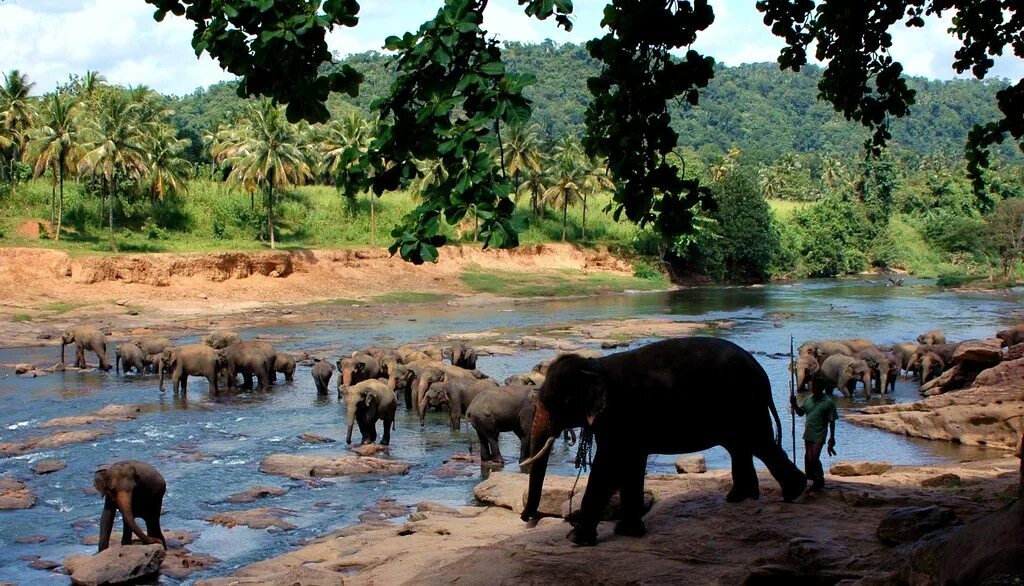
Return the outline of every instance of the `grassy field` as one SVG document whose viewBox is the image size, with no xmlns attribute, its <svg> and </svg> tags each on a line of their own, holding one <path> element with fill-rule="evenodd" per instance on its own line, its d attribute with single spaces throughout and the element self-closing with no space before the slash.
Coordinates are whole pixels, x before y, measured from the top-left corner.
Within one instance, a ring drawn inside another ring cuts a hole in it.
<svg viewBox="0 0 1024 586">
<path fill-rule="evenodd" d="M 606 273 L 585 272 L 569 270 L 553 271 L 542 273 L 531 273 L 488 271 L 481 268 L 465 271 L 460 277 L 464 285 L 476 292 L 493 294 L 505 297 L 544 297 L 586 295 L 633 290 L 645 291 L 663 289 L 669 286 L 668 280 L 661 276 L 648 279 L 629 276 L 619 276 Z"/>
<path fill-rule="evenodd" d="M 187 192 L 152 207 L 147 196 L 117 200 L 114 233 L 119 250 L 126 252 L 192 252 L 234 250 L 258 250 L 267 248 L 263 196 L 258 192 L 251 201 L 249 194 L 226 183 L 198 180 L 190 183 Z M 418 202 L 410 193 L 398 192 L 373 199 L 374 219 L 371 223 L 371 201 L 369 195 L 348 201 L 330 186 L 304 186 L 281 193 L 276 207 L 278 246 L 283 249 L 322 248 L 350 248 L 390 245 L 390 232 Z M 100 200 L 75 181 L 65 183 L 65 209 L 61 241 L 20 237 L 17 228 L 29 220 L 50 221 L 51 182 L 45 177 L 18 186 L 0 201 L 0 245 L 57 247 L 81 254 L 109 252 L 109 234 L 100 217 Z M 619 244 L 631 241 L 638 229 L 629 222 L 616 222 L 602 210 L 610 202 L 610 194 L 598 194 L 590 199 L 587 212 L 587 244 Z M 561 214 L 549 209 L 541 218 L 521 208 L 516 213 L 527 227 L 520 234 L 521 243 L 539 243 L 561 240 Z M 459 226 L 446 226 L 446 233 L 453 242 L 473 243 L 474 225 L 471 215 Z M 578 206 L 568 209 L 569 241 L 581 242 L 583 208 Z"/>
<path fill-rule="evenodd" d="M 771 209 L 780 220 L 786 220 L 796 212 L 813 204 L 815 202 L 774 199 L 769 199 L 768 202 Z"/>
</svg>

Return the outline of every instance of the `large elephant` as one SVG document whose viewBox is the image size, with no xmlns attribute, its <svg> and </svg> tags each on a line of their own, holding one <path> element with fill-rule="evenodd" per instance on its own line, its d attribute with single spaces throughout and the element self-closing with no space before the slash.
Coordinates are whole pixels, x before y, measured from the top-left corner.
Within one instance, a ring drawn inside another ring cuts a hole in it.
<svg viewBox="0 0 1024 586">
<path fill-rule="evenodd" d="M 162 544 L 166 550 L 167 545 L 160 526 L 160 518 L 162 507 L 162 500 L 166 491 L 166 483 L 161 474 L 151 465 L 139 461 L 129 460 L 117 462 L 95 472 L 94 485 L 96 489 L 104 498 L 104 506 L 100 522 L 100 532 L 98 550 L 101 552 L 108 548 L 115 516 L 118 511 L 122 514 L 123 527 L 121 545 L 130 545 L 134 533 L 145 544 Z M 137 516 L 146 522 L 147 531 L 145 534 L 136 521 Z"/>
<path fill-rule="evenodd" d="M 271 373 L 274 365 L 274 355 L 268 344 L 261 342 L 239 342 L 217 351 L 221 357 L 224 365 L 227 379 L 227 388 L 229 392 L 235 391 L 238 373 L 243 376 L 243 388 L 253 389 L 253 378 L 256 377 L 257 385 L 256 390 L 266 390 L 272 381 Z"/>
<path fill-rule="evenodd" d="M 426 405 L 435 402 L 448 403 L 451 429 L 457 432 L 460 428 L 462 415 L 481 392 L 499 387 L 497 382 L 492 379 L 470 379 L 454 378 L 450 380 L 438 382 L 431 384 L 421 404 L 419 413 L 421 426 L 425 423 Z"/>
<path fill-rule="evenodd" d="M 341 374 L 338 385 L 339 393 L 340 398 L 342 387 L 347 387 L 363 381 L 375 379 L 379 377 L 381 372 L 381 366 L 379 360 L 367 354 L 358 352 L 354 352 L 351 356 L 343 358 L 337 361 L 336 366 Z"/>
<path fill-rule="evenodd" d="M 460 342 L 453 345 L 451 351 L 451 364 L 468 370 L 472 370 L 476 369 L 477 353 L 473 348 L 469 347 L 463 343 Z"/>
<path fill-rule="evenodd" d="M 526 459 L 529 454 L 529 436 L 536 408 L 530 398 L 530 393 L 536 390 L 535 387 L 514 385 L 497 387 L 480 392 L 469 406 L 466 414 L 477 433 L 480 442 L 481 462 L 505 463 L 499 449 L 499 435 L 503 432 L 513 432 L 520 440 L 520 460 Z"/>
<path fill-rule="evenodd" d="M 404 397 L 406 408 L 413 409 L 413 400 L 412 393 L 416 376 L 416 373 L 411 366 L 399 364 L 396 362 L 390 362 L 388 368 L 388 387 L 399 396 Z"/>
<path fill-rule="evenodd" d="M 194 344 L 178 347 L 166 348 L 160 357 L 158 364 L 160 392 L 164 391 L 164 372 L 170 372 L 173 392 L 187 394 L 188 376 L 203 376 L 208 380 L 211 391 L 214 396 L 219 395 L 218 376 L 220 369 L 225 366 L 224 361 L 217 351 L 204 344 Z"/>
<path fill-rule="evenodd" d="M 142 349 L 133 342 L 127 342 L 118 346 L 115 351 L 115 372 L 120 373 L 122 363 L 124 366 L 124 372 L 127 374 L 130 368 L 134 368 L 139 375 L 143 374 L 148 360 Z"/>
<path fill-rule="evenodd" d="M 328 393 L 330 380 L 333 375 L 334 367 L 329 361 L 317 359 L 311 370 L 318 396 L 326 396 Z"/>
<path fill-rule="evenodd" d="M 918 344 L 912 343 L 897 343 L 892 346 L 892 352 L 897 358 L 901 372 L 906 374 L 909 378 L 910 372 L 909 366 L 914 353 L 917 350 Z"/>
<path fill-rule="evenodd" d="M 940 355 L 935 352 L 926 352 L 921 358 L 919 364 L 920 364 L 921 380 L 922 385 L 938 377 L 946 370 L 947 364 Z"/>
<path fill-rule="evenodd" d="M 1020 324 L 1010 328 L 998 331 L 996 337 L 1001 341 L 1001 345 L 1005 347 L 1013 346 L 1024 342 L 1024 324 Z"/>
<path fill-rule="evenodd" d="M 841 342 L 832 340 L 808 341 L 799 347 L 799 356 L 808 355 L 812 356 L 820 363 L 824 362 L 830 356 L 840 354 L 838 355 L 852 356 L 853 352 L 847 345 Z"/>
<path fill-rule="evenodd" d="M 174 345 L 168 338 L 159 336 L 146 336 L 133 339 L 133 341 L 142 351 L 146 356 L 163 353 L 163 350 Z"/>
<path fill-rule="evenodd" d="M 872 380 L 871 367 L 865 360 L 837 354 L 829 357 L 822 363 L 818 378 L 824 385 L 824 392 L 828 393 L 837 388 L 848 397 L 852 397 L 858 381 L 863 383 L 866 396 L 870 399 L 872 392 Z"/>
<path fill-rule="evenodd" d="M 883 395 L 888 391 L 890 387 L 894 387 L 895 380 L 891 380 L 894 372 L 898 373 L 899 369 L 896 356 L 891 353 L 884 352 L 876 348 L 860 350 L 856 355 L 856 358 L 867 362 L 871 370 L 872 379 L 875 385 L 875 391 Z"/>
<path fill-rule="evenodd" d="M 848 347 L 854 355 L 855 355 L 863 351 L 872 350 L 876 351 L 880 349 L 871 341 L 861 338 L 856 338 L 852 339 L 848 339 L 834 340 Z"/>
<path fill-rule="evenodd" d="M 507 377 L 504 382 L 505 385 L 525 385 L 538 387 L 542 385 L 545 379 L 544 375 L 535 371 L 530 372 L 514 374 Z"/>
<path fill-rule="evenodd" d="M 425 353 L 415 348 L 408 346 L 401 346 L 395 351 L 401 358 L 400 363 L 407 365 L 414 362 L 424 361 L 433 359 Z"/>
<path fill-rule="evenodd" d="M 294 380 L 294 372 L 296 368 L 296 358 L 290 354 L 275 351 L 273 361 L 273 371 L 276 373 L 280 373 L 285 376 L 285 380 L 290 382 Z"/>
<path fill-rule="evenodd" d="M 790 369 L 796 376 L 796 392 L 801 393 L 806 391 L 814 377 L 820 369 L 820 365 L 816 358 L 809 353 L 804 354 L 800 354 L 796 359 L 795 363 L 791 363 Z"/>
<path fill-rule="evenodd" d="M 382 419 L 384 427 L 381 445 L 389 445 L 397 408 L 397 399 L 394 392 L 382 381 L 375 379 L 369 379 L 346 387 L 345 396 L 348 418 L 348 426 L 346 439 L 347 443 L 352 444 L 352 433 L 354 425 L 358 423 L 362 437 L 361 444 L 373 443 L 377 438 L 376 422 Z"/>
<path fill-rule="evenodd" d="M 238 343 L 243 341 L 239 334 L 235 332 L 226 330 L 220 330 L 212 333 L 206 336 L 202 339 L 202 343 L 207 345 L 216 350 L 220 350 L 225 348 L 230 345 Z"/>
<path fill-rule="evenodd" d="M 951 366 L 954 361 L 953 357 L 960 344 L 936 344 L 932 345 L 920 344 L 912 355 L 908 366 L 908 370 L 916 370 L 920 372 L 922 360 L 927 353 L 933 353 L 940 359 L 946 367 Z"/>
<path fill-rule="evenodd" d="M 430 386 L 437 382 L 448 380 L 478 380 L 487 379 L 486 375 L 477 370 L 468 370 L 460 367 L 433 361 L 420 371 L 416 377 L 413 402 L 414 407 L 420 415 L 422 425 L 424 411 L 426 407 L 425 396 Z"/>
<path fill-rule="evenodd" d="M 946 336 L 942 330 L 934 329 L 936 330 L 931 330 L 920 335 L 917 338 L 918 343 L 924 345 L 941 345 L 947 343 Z"/>
<path fill-rule="evenodd" d="M 100 368 L 105 371 L 109 371 L 111 366 L 106 357 L 106 337 L 98 328 L 88 325 L 83 325 L 70 328 L 63 333 L 61 344 L 61 364 L 65 362 L 65 346 L 72 343 L 76 344 L 76 355 L 75 368 L 86 368 L 85 351 L 87 349 L 95 353 L 98 359 Z"/>
<path fill-rule="evenodd" d="M 760 459 L 781 486 L 783 499 L 788 502 L 801 495 L 806 486 L 806 477 L 787 457 L 781 446 L 781 423 L 773 402 L 769 377 L 752 355 L 732 342 L 707 336 L 664 340 L 635 349 L 591 360 L 567 354 L 550 365 L 544 385 L 537 391 L 536 410 L 530 435 L 532 457 L 520 465 L 531 466 L 527 501 L 522 516 L 523 521 L 536 521 L 551 446 L 562 430 L 577 427 L 593 434 L 596 450 L 589 479 L 570 539 L 580 545 L 595 545 L 597 524 L 613 491 L 620 489 L 622 517 L 615 530 L 619 534 L 637 536 L 644 534 L 643 513 L 644 477 L 648 455 L 687 453 L 722 445 L 731 455 L 733 486 L 726 499 L 730 502 L 759 498 L 760 492 L 753 457 Z"/>
</svg>

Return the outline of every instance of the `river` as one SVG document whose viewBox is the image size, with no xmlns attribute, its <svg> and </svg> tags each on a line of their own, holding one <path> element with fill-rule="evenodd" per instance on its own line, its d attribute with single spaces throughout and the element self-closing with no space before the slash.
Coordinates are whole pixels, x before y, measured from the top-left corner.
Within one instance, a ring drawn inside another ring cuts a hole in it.
<svg viewBox="0 0 1024 586">
<path fill-rule="evenodd" d="M 293 383 L 279 383 L 271 393 L 240 396 L 214 403 L 206 402 L 206 384 L 195 378 L 186 401 L 157 391 L 155 378 L 98 373 L 65 372 L 37 378 L 17 378 L 7 369 L 0 380 L 0 442 L 16 441 L 44 433 L 35 426 L 51 418 L 89 413 L 112 403 L 153 405 L 156 409 L 134 420 L 107 425 L 115 432 L 90 443 L 0 460 L 0 472 L 24 480 L 40 499 L 34 508 L 0 513 L 0 582 L 66 584 L 65 576 L 31 569 L 19 556 L 34 555 L 59 562 L 65 555 L 95 551 L 80 540 L 94 533 L 102 504 L 98 496 L 85 494 L 97 464 L 134 458 L 154 463 L 168 480 L 163 528 L 195 531 L 200 537 L 188 548 L 223 560 L 218 565 L 192 578 L 226 574 L 239 566 L 283 552 L 307 539 L 353 523 L 365 509 L 386 496 L 410 505 L 427 499 L 451 505 L 469 504 L 480 476 L 443 478 L 435 472 L 454 452 L 478 452 L 477 438 L 465 421 L 460 434 L 447 430 L 447 414 L 431 414 L 424 428 L 401 406 L 390 456 L 414 464 L 408 475 L 377 478 L 335 479 L 312 486 L 258 472 L 259 460 L 271 453 L 344 454 L 344 406 L 333 398 L 317 399 L 308 368 L 300 367 Z M 865 281 L 808 282 L 752 288 L 698 288 L 665 293 L 616 295 L 489 306 L 412 306 L 387 319 L 348 321 L 340 308 L 337 321 L 241 332 L 244 336 L 269 335 L 280 350 L 329 348 L 328 356 L 361 347 L 424 340 L 438 334 L 513 328 L 524 331 L 551 324 L 634 317 L 666 317 L 687 321 L 728 320 L 735 326 L 716 332 L 753 352 L 770 375 L 789 450 L 788 372 L 786 359 L 771 355 L 788 352 L 790 339 L 866 337 L 880 344 L 911 340 L 922 331 L 940 326 L 951 340 L 987 337 L 1012 320 L 1021 298 L 1019 290 L 990 293 L 943 292 L 925 282 L 908 280 L 906 287 L 893 288 Z M 905 464 L 924 464 L 995 455 L 990 451 L 908 438 L 839 422 L 837 432 L 840 459 L 876 459 Z M 295 514 L 286 519 L 298 528 L 284 532 L 218 527 L 203 520 L 211 514 L 257 506 L 282 507 Z M 477 367 L 497 379 L 528 369 L 554 352 L 547 350 L 502 357 L 481 357 Z M 225 497 L 257 484 L 288 487 L 288 494 L 249 505 L 225 505 Z M 45 365 L 57 362 L 57 347 L 0 349 L 0 363 L 30 362 Z M 46 476 L 33 476 L 28 466 L 43 459 L 65 460 L 67 468 Z M 551 471 L 571 475 L 572 449 L 560 446 Z M 918 398 L 916 383 L 899 380 L 893 401 L 906 402 Z M 306 431 L 340 439 L 337 444 L 308 445 L 296 437 Z M 671 455 L 650 458 L 648 473 L 673 472 Z M 707 452 L 708 467 L 728 468 L 728 457 L 721 449 Z M 506 459 L 514 460 L 519 442 L 509 433 L 501 443 Z M 43 544 L 15 544 L 17 537 L 41 534 L 49 538 Z M 199 462 L 180 457 L 182 447 L 209 457 Z M 727 411 L 729 389 L 706 389 L 722 395 L 723 416 Z"/>
</svg>

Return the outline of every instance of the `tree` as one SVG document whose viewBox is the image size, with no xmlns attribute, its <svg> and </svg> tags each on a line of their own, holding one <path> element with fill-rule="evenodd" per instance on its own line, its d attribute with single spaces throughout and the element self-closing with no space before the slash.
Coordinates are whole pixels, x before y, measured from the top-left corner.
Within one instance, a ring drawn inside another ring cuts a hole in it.
<svg viewBox="0 0 1024 586">
<path fill-rule="evenodd" d="M 68 95 L 56 93 L 47 95 L 42 104 L 39 120 L 42 126 L 33 133 L 29 147 L 30 152 L 37 158 L 34 171 L 36 176 L 42 175 L 49 167 L 54 173 L 54 178 L 59 185 L 59 197 L 56 209 L 56 224 L 54 224 L 54 203 L 51 199 L 51 226 L 55 226 L 55 239 L 59 240 L 61 231 L 64 199 L 64 185 L 65 173 L 74 169 L 83 151 L 80 136 L 78 104 L 74 98 Z"/>
<path fill-rule="evenodd" d="M 14 164 L 22 159 L 28 140 L 28 131 L 32 128 L 34 115 L 30 94 L 35 84 L 29 81 L 28 76 L 16 69 L 4 75 L 4 82 L 0 89 L 0 125 L 4 130 L 6 137 L 4 143 L 10 151 L 9 166 L 10 179 L 14 180 Z"/>
<path fill-rule="evenodd" d="M 995 249 L 1001 260 L 1003 277 L 1011 279 L 1015 284 L 1015 267 L 1024 255 L 1024 199 L 1012 199 L 1001 201 L 997 203 L 994 210 L 986 219 L 986 234 L 990 244 Z"/>
<path fill-rule="evenodd" d="M 80 80 L 77 87 L 77 91 L 80 97 L 84 100 L 89 100 L 95 93 L 107 80 L 104 76 L 97 71 L 87 70 Z"/>
<path fill-rule="evenodd" d="M 562 208 L 562 230 L 561 239 L 564 243 L 567 239 L 567 213 L 568 207 L 582 201 L 587 175 L 587 170 L 584 157 L 580 145 L 570 137 L 565 137 L 555 148 L 548 174 L 551 178 L 551 183 L 543 196 L 544 200 Z"/>
<path fill-rule="evenodd" d="M 514 179 L 514 185 L 520 185 L 522 174 L 540 173 L 543 162 L 540 151 L 539 126 L 535 124 L 528 125 L 520 125 L 511 127 L 505 139 L 504 149 L 505 155 L 504 159 L 506 172 L 512 175 Z M 534 208 L 534 213 L 539 213 L 538 209 Z"/>
<path fill-rule="evenodd" d="M 151 204 L 155 205 L 158 200 L 162 200 L 167 194 L 180 192 L 185 189 L 188 176 L 192 170 L 191 164 L 181 156 L 190 145 L 190 141 L 186 139 L 177 139 L 169 128 L 157 135 L 153 142 L 149 158 L 148 178 L 150 182 L 150 196 Z"/>
<path fill-rule="evenodd" d="M 267 208 L 267 229 L 271 249 L 276 248 L 274 216 L 275 188 L 280 189 L 299 183 L 312 175 L 298 144 L 295 128 L 285 118 L 284 113 L 269 100 L 261 100 L 248 107 L 244 115 L 238 120 L 236 132 L 231 147 L 227 149 L 231 154 L 225 161 L 231 168 L 229 179 L 244 185 L 249 184 L 265 188 Z"/>
<path fill-rule="evenodd" d="M 614 183 L 611 177 L 608 173 L 606 165 L 601 161 L 591 158 L 587 158 L 584 162 L 585 175 L 582 202 L 582 211 L 581 238 L 586 240 L 586 224 L 588 200 L 588 196 L 593 195 L 603 190 L 611 190 L 615 188 Z"/>
</svg>

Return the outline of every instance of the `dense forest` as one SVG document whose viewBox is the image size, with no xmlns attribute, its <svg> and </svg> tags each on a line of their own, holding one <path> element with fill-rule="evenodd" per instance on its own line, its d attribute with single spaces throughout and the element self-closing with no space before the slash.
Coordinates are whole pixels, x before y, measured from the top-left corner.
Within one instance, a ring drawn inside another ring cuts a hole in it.
<svg viewBox="0 0 1024 586">
<path fill-rule="evenodd" d="M 512 180 L 522 242 L 565 241 L 606 244 L 637 258 L 638 275 L 655 275 L 664 268 L 680 279 L 747 282 L 784 277 L 831 277 L 875 268 L 905 270 L 955 283 L 978 278 L 1014 282 L 1024 250 L 1024 166 L 1019 152 L 1004 147 L 980 187 L 968 180 L 960 152 L 971 125 L 994 118 L 995 82 L 911 80 L 919 103 L 911 118 L 895 122 L 893 144 L 878 158 L 864 157 L 865 132 L 816 100 L 818 69 L 810 67 L 798 74 L 779 72 L 773 63 L 720 68 L 699 108 L 676 107 L 672 115 L 681 139 L 672 163 L 678 174 L 708 186 L 717 211 L 697 214 L 695 233 L 668 243 L 650 230 L 614 220 L 608 210 L 612 185 L 603 161 L 586 156 L 579 139 L 588 96 L 584 78 L 596 68 L 578 45 L 507 45 L 506 57 L 512 69 L 535 74 L 538 82 L 526 91 L 535 103 L 531 122 L 504 130 L 500 144 L 489 145 Z M 364 194 L 346 197 L 335 187 L 344 181 L 349 147 L 365 152 L 378 127 L 368 108 L 392 80 L 385 55 L 365 52 L 345 60 L 367 76 L 360 96 L 354 99 L 331 96 L 327 125 L 292 124 L 269 100 L 241 100 L 231 83 L 218 84 L 185 96 L 163 96 L 148 88 L 111 86 L 98 71 L 73 76 L 53 93 L 37 95 L 28 72 L 5 72 L 0 92 L 0 240 L 21 243 L 18 226 L 50 215 L 44 229 L 54 246 L 141 251 L 253 248 L 280 243 L 290 247 L 387 245 L 395 240 L 391 228 L 421 203 L 423 190 L 440 184 L 453 171 L 432 160 L 417 161 L 417 177 L 403 191 L 378 198 Z M 479 220 L 490 212 L 474 209 L 463 218 L 447 218 L 442 232 L 449 240 L 473 242 L 481 236 Z"/>
</svg>

